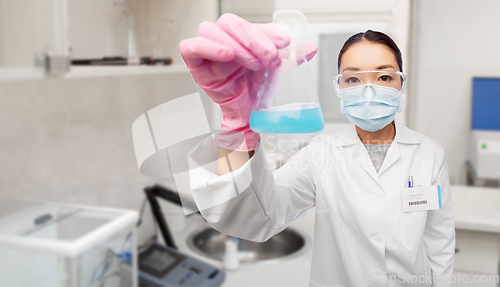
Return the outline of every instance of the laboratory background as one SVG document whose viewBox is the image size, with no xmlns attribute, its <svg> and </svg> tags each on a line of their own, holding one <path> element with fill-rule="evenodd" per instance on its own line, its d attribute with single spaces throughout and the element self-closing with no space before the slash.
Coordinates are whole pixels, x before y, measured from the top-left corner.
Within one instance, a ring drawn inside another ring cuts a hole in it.
<svg viewBox="0 0 500 287">
<path fill-rule="evenodd" d="M 308 40 L 316 44 L 320 51 L 309 63 L 309 76 L 314 85 L 324 115 L 325 127 L 321 133 L 334 133 L 350 123 L 342 112 L 331 81 L 337 74 L 337 56 L 345 40 L 355 33 L 370 29 L 388 33 L 403 53 L 403 70 L 408 77 L 404 108 L 396 118 L 410 128 L 431 138 L 443 147 L 448 165 L 455 216 L 456 234 L 455 273 L 458 279 L 452 286 L 499 286 L 500 262 L 500 58 L 499 16 L 500 2 L 496 0 L 307 0 L 0 0 L 0 286 L 221 286 L 232 287 L 267 286 L 308 286 L 314 225 L 314 210 L 306 211 L 284 231 L 262 244 L 231 238 L 212 229 L 199 213 L 186 214 L 186 203 L 179 197 L 173 176 L 151 176 L 139 167 L 133 125 L 148 111 L 163 104 L 197 92 L 210 129 L 220 129 L 220 110 L 195 83 L 178 50 L 179 41 L 197 36 L 198 25 L 203 21 L 215 22 L 224 13 L 233 13 L 250 22 L 267 23 L 272 21 L 273 12 L 280 9 L 296 9 L 308 17 Z M 262 138 L 270 166 L 275 169 L 282 165 L 316 134 L 264 134 Z M 178 135 L 183 133 L 182 119 L 178 119 Z M 189 109 L 174 115 L 190 114 Z"/>
</svg>

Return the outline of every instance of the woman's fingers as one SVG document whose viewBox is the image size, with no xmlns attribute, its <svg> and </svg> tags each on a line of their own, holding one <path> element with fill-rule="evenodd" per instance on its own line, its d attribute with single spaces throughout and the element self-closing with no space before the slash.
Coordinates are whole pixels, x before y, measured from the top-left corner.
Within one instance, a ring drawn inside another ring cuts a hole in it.
<svg viewBox="0 0 500 287">
<path fill-rule="evenodd" d="M 235 53 L 234 61 L 244 66 L 249 69 L 254 70 L 260 70 L 263 66 L 263 62 L 259 58 L 233 37 L 215 23 L 208 22 L 204 22 L 200 24 L 198 31 L 198 36 L 212 40 L 212 41 L 220 43 L 232 48 Z"/>
<path fill-rule="evenodd" d="M 272 23 L 268 23 L 266 24 L 252 24 L 254 25 L 268 36 L 269 38 L 275 45 L 278 49 L 281 48 L 285 47 L 289 45 L 291 40 L 289 34 L 283 28 L 276 24 Z"/>
<path fill-rule="evenodd" d="M 318 50 L 318 47 L 314 44 L 310 42 L 307 42 L 306 45 L 306 50 L 305 57 L 307 61 L 310 61 L 316 54 Z"/>
<path fill-rule="evenodd" d="M 187 65 L 192 68 L 195 68 L 201 65 L 205 59 L 214 61 L 219 62 L 227 62 L 233 60 L 235 56 L 235 52 L 232 48 L 218 42 L 213 41 L 209 39 L 199 37 L 197 38 L 193 38 L 182 40 L 179 44 L 179 49 L 182 56 Z"/>
<path fill-rule="evenodd" d="M 248 22 L 245 20 L 233 14 L 228 13 L 221 16 L 216 24 L 236 41 L 257 57 L 266 62 L 271 62 L 276 60 L 278 54 L 276 45 L 265 32 L 256 25 Z"/>
</svg>

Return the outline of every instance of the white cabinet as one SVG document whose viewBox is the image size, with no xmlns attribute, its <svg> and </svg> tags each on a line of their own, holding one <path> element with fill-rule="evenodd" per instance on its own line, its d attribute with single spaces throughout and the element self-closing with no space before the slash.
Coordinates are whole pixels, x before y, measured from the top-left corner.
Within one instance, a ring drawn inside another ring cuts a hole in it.
<svg viewBox="0 0 500 287">
<path fill-rule="evenodd" d="M 455 215 L 456 239 L 455 269 L 454 270 L 456 280 L 452 286 L 460 287 L 465 286 L 500 286 L 498 283 L 500 274 L 500 194 L 498 188 L 489 188 L 458 186 L 451 186 L 452 195 Z"/>
<path fill-rule="evenodd" d="M 497 275 L 499 271 L 500 253 L 500 235 L 495 233 L 478 232 L 462 230 L 456 230 L 456 246 L 455 269 L 456 270 L 485 274 L 490 274 Z"/>
<path fill-rule="evenodd" d="M 460 287 L 466 286 L 483 287 L 497 287 L 499 278 L 500 250 L 500 235 L 495 233 L 480 232 L 464 230 L 456 230 L 456 243 L 455 266 L 454 271 L 453 286 Z"/>
</svg>

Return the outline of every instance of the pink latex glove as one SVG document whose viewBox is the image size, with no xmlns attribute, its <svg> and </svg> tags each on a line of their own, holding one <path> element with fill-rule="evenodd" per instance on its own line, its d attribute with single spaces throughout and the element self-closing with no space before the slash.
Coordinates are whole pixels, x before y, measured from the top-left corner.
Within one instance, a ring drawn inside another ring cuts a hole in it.
<svg viewBox="0 0 500 287">
<path fill-rule="evenodd" d="M 181 54 L 196 82 L 214 102 L 220 105 L 222 114 L 221 126 L 222 130 L 233 131 L 242 135 L 244 140 L 235 141 L 233 137 L 219 137 L 216 145 L 230 150 L 245 151 L 255 150 L 261 135 L 252 131 L 249 125 L 250 116 L 255 99 L 267 67 L 272 62 L 277 60 L 279 48 L 286 47 L 290 42 L 289 36 L 280 26 L 273 24 L 256 24 L 250 23 L 233 14 L 223 14 L 216 23 L 202 22 L 198 29 L 198 37 L 184 40 L 179 43 L 179 49 Z M 309 60 L 317 53 L 317 48 L 313 43 L 308 43 L 305 59 Z"/>
</svg>

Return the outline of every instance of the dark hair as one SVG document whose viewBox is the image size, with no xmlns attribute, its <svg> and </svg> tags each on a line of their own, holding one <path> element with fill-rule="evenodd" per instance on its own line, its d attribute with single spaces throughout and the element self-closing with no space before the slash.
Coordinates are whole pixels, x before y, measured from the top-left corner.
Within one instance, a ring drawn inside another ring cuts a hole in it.
<svg viewBox="0 0 500 287">
<path fill-rule="evenodd" d="M 342 48 L 339 53 L 338 60 L 338 69 L 340 69 L 341 59 L 343 55 L 352 45 L 365 40 L 385 45 L 392 51 L 395 57 L 399 67 L 399 71 L 403 72 L 402 57 L 401 52 L 395 42 L 387 35 L 381 32 L 369 30 L 365 32 L 361 32 L 354 35 L 349 38 L 344 44 Z"/>
</svg>

